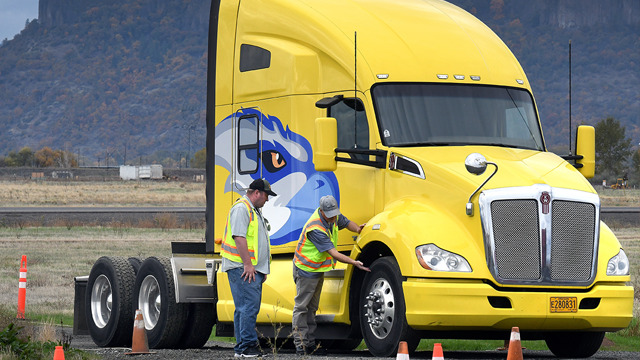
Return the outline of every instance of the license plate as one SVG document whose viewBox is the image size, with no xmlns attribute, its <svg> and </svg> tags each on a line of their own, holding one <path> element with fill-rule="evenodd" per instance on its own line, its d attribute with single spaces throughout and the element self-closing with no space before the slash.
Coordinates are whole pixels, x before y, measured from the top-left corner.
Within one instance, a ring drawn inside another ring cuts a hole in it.
<svg viewBox="0 0 640 360">
<path fill-rule="evenodd" d="M 555 313 L 573 312 L 577 312 L 577 297 L 550 297 L 550 312 Z"/>
</svg>

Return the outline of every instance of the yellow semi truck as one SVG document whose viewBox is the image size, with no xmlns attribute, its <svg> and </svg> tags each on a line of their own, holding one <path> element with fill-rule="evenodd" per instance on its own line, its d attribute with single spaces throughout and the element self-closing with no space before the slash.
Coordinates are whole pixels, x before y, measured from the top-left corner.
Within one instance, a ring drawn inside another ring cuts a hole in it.
<svg viewBox="0 0 640 360">
<path fill-rule="evenodd" d="M 355 222 L 367 224 L 359 236 L 341 231 L 337 250 L 371 267 L 369 274 L 341 264 L 327 273 L 318 314 L 318 340 L 327 348 L 353 349 L 363 340 L 374 356 L 393 356 L 400 341 L 407 341 L 412 351 L 421 338 L 507 339 L 512 326 L 518 326 L 523 339 L 545 339 L 554 355 L 586 358 L 597 351 L 606 332 L 626 328 L 632 317 L 633 289 L 629 283 L 629 261 L 614 234 L 600 219 L 600 199 L 587 180 L 594 172 L 594 128 L 581 125 L 577 132 L 575 165 L 547 151 L 530 85 L 518 61 L 498 36 L 472 15 L 443 0 L 213 0 L 209 34 L 207 113 L 207 224 L 205 243 L 172 243 L 172 258 L 100 258 L 87 279 L 84 306 L 88 329 L 97 345 L 122 345 L 129 341 L 134 309 L 142 309 L 151 347 L 200 347 L 206 342 L 214 323 L 216 335 L 233 336 L 234 306 L 226 274 L 217 271 L 227 211 L 254 178 L 267 178 L 276 194 L 262 210 L 269 222 L 272 251 L 271 274 L 265 283 L 257 327 L 263 337 L 288 337 L 295 294 L 292 272 L 293 252 L 303 226 L 323 195 L 334 195 L 343 213 Z M 277 334 L 274 323 L 286 326 Z"/>
</svg>

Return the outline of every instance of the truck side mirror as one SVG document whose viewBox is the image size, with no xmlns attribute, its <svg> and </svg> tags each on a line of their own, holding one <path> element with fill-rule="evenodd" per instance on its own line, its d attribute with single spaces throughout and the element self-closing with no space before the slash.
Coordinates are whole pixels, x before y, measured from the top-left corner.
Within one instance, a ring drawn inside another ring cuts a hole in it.
<svg viewBox="0 0 640 360">
<path fill-rule="evenodd" d="M 337 148 L 337 123 L 335 118 L 317 118 L 315 121 L 315 142 L 313 160 L 316 171 L 334 171 L 337 169 L 337 165 L 335 149 Z"/>
<path fill-rule="evenodd" d="M 576 164 L 581 164 L 584 165 L 577 170 L 586 178 L 593 178 L 595 171 L 595 129 L 591 126 L 578 126 L 576 138 L 576 155 L 581 155 L 583 159 L 576 160 Z"/>
</svg>

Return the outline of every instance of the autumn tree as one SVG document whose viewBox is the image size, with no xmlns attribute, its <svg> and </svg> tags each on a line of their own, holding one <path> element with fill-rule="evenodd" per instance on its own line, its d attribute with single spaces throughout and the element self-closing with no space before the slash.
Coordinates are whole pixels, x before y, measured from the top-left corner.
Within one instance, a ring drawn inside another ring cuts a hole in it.
<svg viewBox="0 0 640 360">
<path fill-rule="evenodd" d="M 632 153 L 632 149 L 631 138 L 626 137 L 625 131 L 625 127 L 621 125 L 619 121 L 611 116 L 601 120 L 595 125 L 596 139 L 596 173 L 610 172 L 614 175 L 622 175 L 625 171 L 625 166 Z"/>
<path fill-rule="evenodd" d="M 196 168 L 205 168 L 206 166 L 206 147 L 205 147 L 195 153 L 193 158 L 191 160 L 191 167 Z"/>
<path fill-rule="evenodd" d="M 45 147 L 35 152 L 35 158 L 36 164 L 40 167 L 53 167 L 59 160 L 59 154 L 58 154 L 48 147 Z"/>
</svg>

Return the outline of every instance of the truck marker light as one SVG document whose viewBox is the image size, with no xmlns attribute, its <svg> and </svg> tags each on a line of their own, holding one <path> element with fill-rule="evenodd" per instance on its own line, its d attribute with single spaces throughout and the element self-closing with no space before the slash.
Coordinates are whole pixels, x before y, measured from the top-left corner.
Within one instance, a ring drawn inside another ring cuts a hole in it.
<svg viewBox="0 0 640 360">
<path fill-rule="evenodd" d="M 372 226 L 372 230 L 379 230 L 380 228 L 380 224 L 375 224 Z"/>
<path fill-rule="evenodd" d="M 479 76 L 472 76 L 474 75 L 470 76 L 471 80 L 476 81 L 480 81 L 481 77 Z"/>
<path fill-rule="evenodd" d="M 443 80 L 448 79 L 448 75 L 444 74 L 438 74 L 437 77 L 438 79 L 442 79 Z"/>
<path fill-rule="evenodd" d="M 429 244 L 416 247 L 416 255 L 421 266 L 428 270 L 450 272 L 472 272 L 472 269 L 466 259 L 459 255 L 443 250 L 432 244 Z"/>
<path fill-rule="evenodd" d="M 617 255 L 613 257 L 608 261 L 606 274 L 609 276 L 622 276 L 629 275 L 629 262 L 628 258 L 622 248 Z"/>
<path fill-rule="evenodd" d="M 388 79 L 389 75 L 390 74 L 378 74 L 376 75 L 378 79 Z"/>
<path fill-rule="evenodd" d="M 454 78 L 457 80 L 464 80 L 465 78 L 465 76 L 463 75 L 454 75 Z"/>
<path fill-rule="evenodd" d="M 521 85 L 525 84 L 524 83 L 524 81 L 520 79 L 516 79 L 516 82 Z"/>
</svg>

